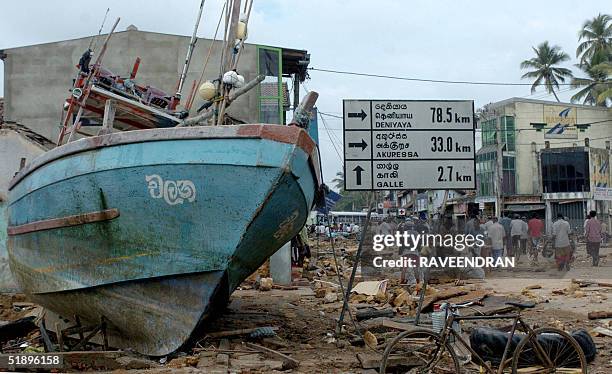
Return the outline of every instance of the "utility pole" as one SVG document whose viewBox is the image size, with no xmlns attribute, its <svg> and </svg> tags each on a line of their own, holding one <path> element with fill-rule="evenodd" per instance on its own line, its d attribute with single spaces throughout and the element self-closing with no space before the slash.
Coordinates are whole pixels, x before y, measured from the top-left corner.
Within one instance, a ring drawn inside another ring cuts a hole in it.
<svg viewBox="0 0 612 374">
<path fill-rule="evenodd" d="M 502 194 L 503 180 L 503 146 L 501 134 L 501 124 L 500 117 L 499 119 L 494 111 L 495 118 L 496 130 L 495 142 L 496 146 L 496 167 L 495 172 L 496 206 L 495 215 L 500 218 L 503 210 L 503 198 Z"/>
</svg>

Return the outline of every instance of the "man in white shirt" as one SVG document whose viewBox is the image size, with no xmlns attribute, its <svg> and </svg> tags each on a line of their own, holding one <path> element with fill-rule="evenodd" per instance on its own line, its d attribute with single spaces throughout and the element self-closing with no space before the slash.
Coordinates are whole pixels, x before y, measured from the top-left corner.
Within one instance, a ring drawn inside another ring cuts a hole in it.
<svg viewBox="0 0 612 374">
<path fill-rule="evenodd" d="M 493 221 L 491 216 L 487 216 L 488 220 L 484 223 L 484 230 L 487 231 L 488 231 L 489 227 L 493 224 Z"/>
<path fill-rule="evenodd" d="M 502 256 L 504 247 L 504 239 L 506 235 L 504 227 L 499 223 L 497 217 L 493 217 L 492 222 L 487 231 L 487 237 L 491 240 L 492 256 L 495 260 L 496 259 Z"/>
<path fill-rule="evenodd" d="M 511 237 L 512 239 L 511 243 L 512 253 L 508 253 L 509 256 L 515 256 L 518 251 L 520 250 L 519 246 L 520 242 L 520 238 L 523 230 L 523 222 L 520 218 L 518 214 L 515 214 L 510 224 Z"/>
<path fill-rule="evenodd" d="M 553 223 L 552 228 L 553 241 L 555 253 L 555 258 L 559 271 L 570 269 L 571 252 L 571 248 L 569 236 L 571 235 L 571 228 L 569 222 L 566 221 L 560 212 L 557 217 L 559 218 Z"/>
</svg>

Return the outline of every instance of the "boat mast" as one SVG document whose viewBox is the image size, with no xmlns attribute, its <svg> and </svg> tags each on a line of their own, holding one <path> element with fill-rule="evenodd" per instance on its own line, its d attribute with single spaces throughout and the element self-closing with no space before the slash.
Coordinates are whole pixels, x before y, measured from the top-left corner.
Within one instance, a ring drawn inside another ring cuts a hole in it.
<svg viewBox="0 0 612 374">
<path fill-rule="evenodd" d="M 71 142 L 74 132 L 78 129 L 82 112 L 83 114 L 84 104 L 87 100 L 91 91 L 90 83 L 93 77 L 98 74 L 102 59 L 107 49 L 108 44 L 121 18 L 117 18 L 117 19 L 109 32 L 94 63 L 92 68 L 86 77 L 80 77 L 81 83 L 78 83 L 79 87 L 83 87 L 82 91 L 77 95 L 75 95 L 75 90 L 77 86 L 77 82 L 73 85 L 72 96 L 68 107 L 66 110 L 66 115 L 63 121 L 57 143 L 57 146 L 61 146 L 65 135 L 67 131 L 70 131 L 68 142 Z M 72 116 L 74 110 L 78 105 L 79 109 L 76 116 L 72 122 L 72 125 L 68 129 L 68 124 Z"/>
<path fill-rule="evenodd" d="M 196 22 L 193 33 L 191 38 L 186 57 L 182 72 L 180 76 L 176 94 L 175 93 L 175 97 L 177 101 L 181 99 L 181 94 L 188 70 L 193 51 L 197 40 L 196 36 L 199 25 L 203 11 L 205 0 L 202 0 L 200 6 Z"/>
</svg>

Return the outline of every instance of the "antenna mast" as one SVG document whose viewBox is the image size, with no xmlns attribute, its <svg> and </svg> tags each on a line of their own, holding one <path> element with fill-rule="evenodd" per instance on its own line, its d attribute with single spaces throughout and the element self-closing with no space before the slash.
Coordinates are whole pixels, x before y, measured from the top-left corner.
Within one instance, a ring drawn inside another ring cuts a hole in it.
<svg viewBox="0 0 612 374">
<path fill-rule="evenodd" d="M 200 6 L 196 22 L 187 53 L 185 61 L 181 75 L 179 79 L 177 90 L 175 96 L 180 99 L 182 90 L 187 73 L 194 48 L 197 40 L 196 36 L 204 6 L 205 0 L 202 0 Z"/>
</svg>

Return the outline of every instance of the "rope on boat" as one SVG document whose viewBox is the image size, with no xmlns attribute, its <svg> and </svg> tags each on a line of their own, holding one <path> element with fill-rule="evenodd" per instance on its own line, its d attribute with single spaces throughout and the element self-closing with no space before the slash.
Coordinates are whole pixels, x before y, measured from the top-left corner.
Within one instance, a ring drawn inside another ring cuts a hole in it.
<svg viewBox="0 0 612 374">
<path fill-rule="evenodd" d="M 202 71 L 197 84 L 196 87 L 200 87 L 211 55 L 214 48 L 216 38 L 218 33 L 225 9 L 227 5 L 227 1 L 225 1 L 219 17 L 219 18 L 214 35 L 209 47 L 205 60 Z M 189 108 L 191 107 L 195 98 L 195 94 L 187 104 Z"/>
</svg>

